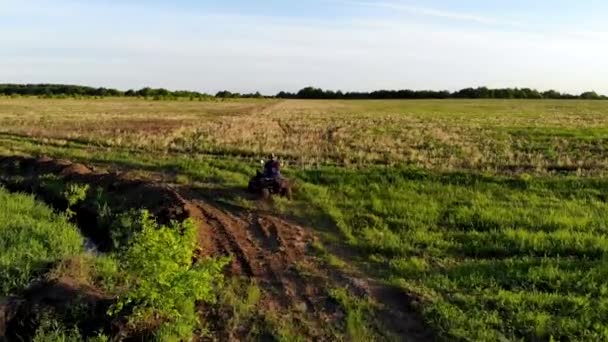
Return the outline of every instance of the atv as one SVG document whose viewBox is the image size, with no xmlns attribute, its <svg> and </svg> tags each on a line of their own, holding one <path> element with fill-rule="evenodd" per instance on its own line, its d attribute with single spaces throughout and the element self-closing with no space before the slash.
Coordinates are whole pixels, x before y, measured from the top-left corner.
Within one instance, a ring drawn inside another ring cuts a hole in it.
<svg viewBox="0 0 608 342">
<path fill-rule="evenodd" d="M 288 181 L 282 177 L 278 179 L 273 178 L 269 177 L 265 177 L 261 171 L 257 171 L 255 176 L 249 181 L 248 188 L 249 192 L 260 196 L 265 199 L 269 198 L 273 195 L 279 195 L 286 198 L 291 199 L 291 187 Z"/>
</svg>

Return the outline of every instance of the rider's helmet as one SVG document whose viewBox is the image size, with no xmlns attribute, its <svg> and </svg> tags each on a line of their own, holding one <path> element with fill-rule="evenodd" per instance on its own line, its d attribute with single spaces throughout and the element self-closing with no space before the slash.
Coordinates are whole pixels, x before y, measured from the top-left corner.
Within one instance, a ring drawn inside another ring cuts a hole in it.
<svg viewBox="0 0 608 342">
<path fill-rule="evenodd" d="M 269 159 L 265 165 L 267 165 L 265 167 L 269 169 L 267 170 L 274 170 L 273 173 L 278 173 L 281 167 L 280 163 L 277 157 L 274 153 L 272 153 L 269 155 Z"/>
</svg>

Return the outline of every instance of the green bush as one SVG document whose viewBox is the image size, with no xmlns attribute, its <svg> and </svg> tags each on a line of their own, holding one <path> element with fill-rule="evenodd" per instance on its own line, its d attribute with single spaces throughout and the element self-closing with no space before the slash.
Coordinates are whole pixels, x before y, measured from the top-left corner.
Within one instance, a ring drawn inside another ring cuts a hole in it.
<svg viewBox="0 0 608 342">
<path fill-rule="evenodd" d="M 199 322 L 195 310 L 195 302 L 215 302 L 218 287 L 223 283 L 222 270 L 229 260 L 225 259 L 207 259 L 193 264 L 193 253 L 196 247 L 196 227 L 190 219 L 182 223 L 175 222 L 169 226 L 160 226 L 143 210 L 140 217 L 141 230 L 134 234 L 127 248 L 121 255 L 123 271 L 125 272 L 127 290 L 110 310 L 112 314 L 128 313 L 130 325 L 134 330 L 161 322 L 156 328 L 155 338 L 165 341 L 189 339 Z"/>
<path fill-rule="evenodd" d="M 114 249 L 118 250 L 127 248 L 133 237 L 142 231 L 146 222 L 151 221 L 148 213 L 144 211 L 143 212 L 137 211 L 130 211 L 112 217 L 111 222 L 109 225 L 110 235 Z"/>
</svg>

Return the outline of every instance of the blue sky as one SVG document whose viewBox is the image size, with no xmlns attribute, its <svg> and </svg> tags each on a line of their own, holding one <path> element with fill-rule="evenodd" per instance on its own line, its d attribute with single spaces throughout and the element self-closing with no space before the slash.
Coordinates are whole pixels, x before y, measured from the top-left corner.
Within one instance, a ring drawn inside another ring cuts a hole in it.
<svg viewBox="0 0 608 342">
<path fill-rule="evenodd" d="M 551 88 L 575 93 L 592 90 L 608 94 L 608 2 L 591 0 L 484 1 L 478 0 L 444 1 L 397 0 L 221 1 L 97 0 L 73 1 L 0 0 L 0 82 L 51 82 L 113 87 L 124 89 L 148 86 L 213 92 L 224 89 L 243 92 L 259 90 L 269 94 L 282 90 L 294 91 L 307 85 L 346 90 L 398 89 L 457 89 L 470 86 Z"/>
</svg>

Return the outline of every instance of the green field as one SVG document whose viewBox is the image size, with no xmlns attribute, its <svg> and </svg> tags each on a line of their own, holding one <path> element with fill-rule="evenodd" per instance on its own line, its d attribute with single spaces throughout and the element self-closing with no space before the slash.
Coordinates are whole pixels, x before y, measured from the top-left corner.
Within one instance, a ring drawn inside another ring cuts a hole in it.
<svg viewBox="0 0 608 342">
<path fill-rule="evenodd" d="M 523 340 L 538 341 L 603 341 L 608 339 L 608 243 L 606 222 L 608 218 L 608 101 L 503 100 L 347 101 L 266 100 L 200 101 L 158 101 L 111 98 L 94 100 L 15 98 L 0 98 L 0 155 L 42 155 L 68 159 L 169 184 L 189 187 L 203 194 L 213 192 L 213 201 L 244 210 L 268 210 L 306 225 L 320 237 L 327 262 L 337 268 L 355 269 L 388 285 L 397 285 L 418 304 L 412 307 L 439 339 L 471 341 Z M 294 201 L 275 199 L 271 208 L 260 208 L 259 202 L 239 194 L 259 164 L 259 160 L 274 151 L 285 161 L 285 174 L 296 182 Z M 5 293 L 22 284 L 2 284 Z M 16 257 L 2 255 L 3 265 Z M 32 208 L 32 217 L 39 217 L 38 209 Z M 25 282 L 30 271 L 20 271 Z M 45 253 L 36 259 L 50 259 Z"/>
</svg>

